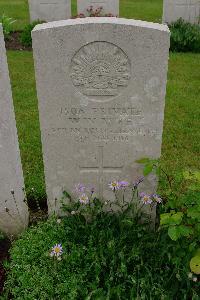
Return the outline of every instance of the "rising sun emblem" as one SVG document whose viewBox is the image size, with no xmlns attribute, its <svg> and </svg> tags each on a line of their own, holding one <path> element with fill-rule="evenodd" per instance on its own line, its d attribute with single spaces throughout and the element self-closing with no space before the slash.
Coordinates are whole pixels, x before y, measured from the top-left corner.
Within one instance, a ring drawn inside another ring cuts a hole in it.
<svg viewBox="0 0 200 300">
<path fill-rule="evenodd" d="M 129 83 L 130 77 L 130 62 L 127 56 L 122 49 L 115 45 L 107 42 L 93 42 L 82 47 L 78 51 L 74 56 L 72 60 L 71 69 L 71 78 L 73 83 L 75 87 L 77 87 L 82 94 L 90 98 L 94 98 L 103 100 L 112 97 L 119 95 L 123 89 L 127 87 Z"/>
</svg>

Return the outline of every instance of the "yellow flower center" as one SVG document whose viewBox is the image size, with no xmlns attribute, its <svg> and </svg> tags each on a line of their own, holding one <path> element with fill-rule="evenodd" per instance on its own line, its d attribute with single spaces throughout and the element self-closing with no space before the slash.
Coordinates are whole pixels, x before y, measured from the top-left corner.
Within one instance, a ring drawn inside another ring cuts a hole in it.
<svg viewBox="0 0 200 300">
<path fill-rule="evenodd" d="M 148 196 L 144 196 L 143 200 L 146 202 L 150 199 L 149 198 Z"/>
<path fill-rule="evenodd" d="M 60 248 L 57 247 L 53 250 L 57 253 L 59 253 L 60 252 Z"/>
</svg>

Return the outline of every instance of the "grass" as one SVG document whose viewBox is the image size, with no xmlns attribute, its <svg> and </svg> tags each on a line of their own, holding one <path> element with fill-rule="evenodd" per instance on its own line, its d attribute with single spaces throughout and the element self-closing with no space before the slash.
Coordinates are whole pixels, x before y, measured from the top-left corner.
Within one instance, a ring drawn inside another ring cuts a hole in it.
<svg viewBox="0 0 200 300">
<path fill-rule="evenodd" d="M 200 72 L 200 54 L 173 54 L 170 55 L 168 79 L 165 118 L 162 153 L 162 159 L 164 167 L 170 171 L 181 170 L 185 168 L 200 168 L 199 152 L 200 146 L 200 108 L 199 104 L 200 98 L 200 88 L 199 84 Z M 42 158 L 37 103 L 34 74 L 32 52 L 8 51 L 8 59 L 10 70 L 16 116 L 17 124 L 19 135 L 21 153 L 27 191 L 31 193 L 31 188 L 35 189 L 35 195 L 41 198 L 45 196 Z"/>
<path fill-rule="evenodd" d="M 12 86 L 14 104 L 15 108 L 18 133 L 19 137 L 23 168 L 27 193 L 32 195 L 32 188 L 34 188 L 34 195 L 40 198 L 45 196 L 44 179 L 41 145 L 39 122 L 37 103 L 33 62 L 32 53 L 24 51 L 8 51 L 8 60 L 10 68 L 10 74 Z"/>
<path fill-rule="evenodd" d="M 200 162 L 199 158 L 200 152 L 200 108 L 199 104 L 200 98 L 200 87 L 199 83 L 200 73 L 200 54 L 195 54 L 189 53 L 185 54 L 181 53 L 177 54 L 171 52 L 170 56 L 166 102 L 165 117 L 162 154 L 163 163 L 166 169 L 173 170 L 177 170 L 187 168 L 196 169 L 200 169 Z"/>
<path fill-rule="evenodd" d="M 122 17 L 139 19 L 149 21 L 160 22 L 162 14 L 162 0 L 120 0 L 120 16 Z M 29 15 L 28 0 L 0 0 L 0 16 L 4 14 L 16 20 L 13 26 L 13 30 L 24 30 L 25 25 L 29 23 Z M 76 0 L 72 0 L 72 15 L 77 15 L 77 9 Z"/>
<path fill-rule="evenodd" d="M 162 15 L 163 0 L 120 0 L 120 15 L 121 17 L 138 19 L 148 21 L 158 22 L 161 23 Z"/>
<path fill-rule="evenodd" d="M 3 13 L 4 14 L 7 16 L 11 17 L 17 21 L 13 24 L 14 31 L 15 30 L 22 30 L 27 23 L 29 23 L 28 3 L 28 0 L 0 0 L 0 17 Z"/>
</svg>

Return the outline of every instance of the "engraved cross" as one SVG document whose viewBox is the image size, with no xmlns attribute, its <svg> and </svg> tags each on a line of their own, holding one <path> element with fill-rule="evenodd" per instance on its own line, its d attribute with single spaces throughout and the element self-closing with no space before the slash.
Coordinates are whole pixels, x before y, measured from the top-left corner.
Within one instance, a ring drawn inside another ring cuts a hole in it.
<svg viewBox="0 0 200 300">
<path fill-rule="evenodd" d="M 104 177 L 104 173 L 121 173 L 123 166 L 115 166 L 117 167 L 111 166 L 105 166 L 104 163 L 104 148 L 103 146 L 99 146 L 98 149 L 98 162 L 97 166 L 89 166 L 85 167 L 80 166 L 80 173 L 87 173 L 94 172 L 98 174 L 98 181 L 99 189 L 99 193 L 101 200 L 103 197 L 103 191 Z"/>
</svg>

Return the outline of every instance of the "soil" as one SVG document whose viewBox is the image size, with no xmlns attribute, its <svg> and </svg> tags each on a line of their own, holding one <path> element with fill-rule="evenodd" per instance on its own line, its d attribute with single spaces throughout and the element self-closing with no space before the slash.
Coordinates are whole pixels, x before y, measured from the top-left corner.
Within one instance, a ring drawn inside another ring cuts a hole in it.
<svg viewBox="0 0 200 300">
<path fill-rule="evenodd" d="M 19 31 L 15 31 L 17 32 L 12 32 L 10 35 L 9 39 L 6 39 L 5 43 L 6 45 L 6 49 L 9 50 L 24 50 L 31 51 L 32 49 L 32 47 L 26 47 L 22 46 L 21 42 L 20 41 L 20 36 L 21 32 Z"/>
<path fill-rule="evenodd" d="M 0 240 L 0 294 L 2 293 L 5 279 L 6 273 L 3 267 L 3 261 L 9 258 L 9 253 L 8 253 L 10 246 L 10 241 L 6 239 L 2 240 Z"/>
</svg>

